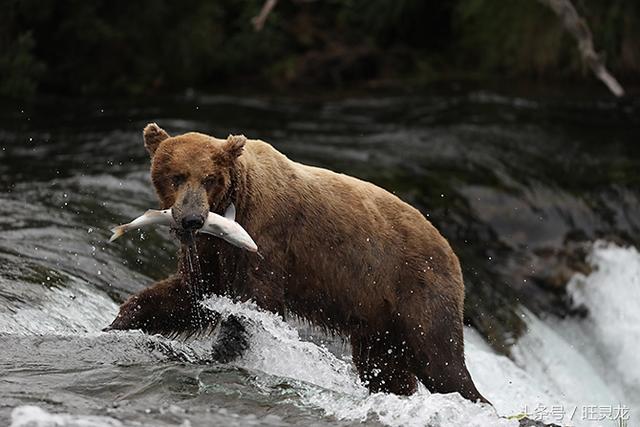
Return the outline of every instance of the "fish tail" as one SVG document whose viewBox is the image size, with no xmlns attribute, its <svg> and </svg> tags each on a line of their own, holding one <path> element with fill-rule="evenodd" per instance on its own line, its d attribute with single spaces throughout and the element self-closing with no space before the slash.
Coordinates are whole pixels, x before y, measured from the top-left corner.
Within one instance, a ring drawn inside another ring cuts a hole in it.
<svg viewBox="0 0 640 427">
<path fill-rule="evenodd" d="M 109 230 L 113 233 L 108 242 L 112 242 L 123 235 L 126 231 L 126 227 L 124 225 L 118 226 L 117 226 Z"/>
</svg>

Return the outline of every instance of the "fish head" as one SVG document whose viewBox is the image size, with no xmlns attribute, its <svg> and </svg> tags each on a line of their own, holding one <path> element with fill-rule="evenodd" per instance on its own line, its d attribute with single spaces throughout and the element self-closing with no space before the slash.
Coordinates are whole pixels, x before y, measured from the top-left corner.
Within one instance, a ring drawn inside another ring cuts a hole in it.
<svg viewBox="0 0 640 427">
<path fill-rule="evenodd" d="M 209 213 L 221 210 L 232 185 L 232 175 L 244 148 L 246 141 L 245 136 L 230 136 L 225 140 L 219 139 L 199 133 L 192 132 L 172 137 L 166 132 L 154 124 L 148 124 L 144 131 L 145 146 L 151 157 L 151 176 L 154 187 L 164 209 L 172 208 L 176 235 L 184 242 L 195 232 L 201 229 L 204 225 Z"/>
</svg>

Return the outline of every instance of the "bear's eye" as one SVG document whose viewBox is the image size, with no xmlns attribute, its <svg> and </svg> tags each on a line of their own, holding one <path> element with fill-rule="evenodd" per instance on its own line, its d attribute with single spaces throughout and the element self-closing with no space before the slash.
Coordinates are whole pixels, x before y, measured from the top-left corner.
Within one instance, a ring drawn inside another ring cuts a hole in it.
<svg viewBox="0 0 640 427">
<path fill-rule="evenodd" d="M 171 182 L 173 186 L 177 188 L 178 187 L 183 184 L 186 180 L 186 179 L 185 175 L 179 174 L 180 175 L 175 175 L 171 177 Z"/>
<path fill-rule="evenodd" d="M 222 185 L 223 181 L 223 177 L 219 177 L 212 175 L 208 175 L 203 181 L 203 185 L 207 187 L 212 187 L 216 185 Z"/>
</svg>

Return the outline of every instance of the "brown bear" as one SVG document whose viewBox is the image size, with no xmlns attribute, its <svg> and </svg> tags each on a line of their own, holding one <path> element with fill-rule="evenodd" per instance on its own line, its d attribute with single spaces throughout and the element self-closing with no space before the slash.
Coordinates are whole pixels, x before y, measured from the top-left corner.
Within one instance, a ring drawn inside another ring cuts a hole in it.
<svg viewBox="0 0 640 427">
<path fill-rule="evenodd" d="M 262 308 L 283 315 L 289 313 L 331 331 L 350 337 L 355 365 L 362 380 L 372 392 L 389 392 L 405 395 L 415 392 L 418 378 L 431 392 L 458 392 L 467 399 L 486 402 L 475 386 L 466 367 L 463 348 L 463 311 L 464 287 L 459 261 L 447 241 L 421 213 L 394 195 L 370 183 L 342 174 L 293 162 L 262 140 L 248 140 L 243 136 L 229 136 L 226 141 L 196 132 L 171 137 L 154 123 L 146 126 L 143 133 L 145 146 L 151 157 L 151 177 L 163 209 L 171 208 L 177 225 L 174 231 L 182 242 L 178 273 L 143 290 L 126 301 L 109 329 L 141 329 L 149 333 L 171 334 L 191 329 L 196 317 L 205 315 L 196 300 L 206 295 L 229 295 L 240 300 L 252 299 Z M 202 226 L 209 211 L 221 213 L 232 203 L 236 206 L 237 220 L 256 241 L 261 255 L 244 251 L 210 235 L 195 234 L 197 254 L 203 279 L 199 293 L 195 293 L 186 270 L 188 238 Z"/>
</svg>

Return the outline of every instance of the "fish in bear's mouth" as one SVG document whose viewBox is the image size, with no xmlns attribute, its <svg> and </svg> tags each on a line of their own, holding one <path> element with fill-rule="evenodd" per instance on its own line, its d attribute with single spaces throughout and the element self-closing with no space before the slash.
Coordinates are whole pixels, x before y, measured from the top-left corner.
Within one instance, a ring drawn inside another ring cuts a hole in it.
<svg viewBox="0 0 640 427">
<path fill-rule="evenodd" d="M 156 210 L 149 210 L 139 217 L 129 223 L 118 226 L 111 229 L 113 233 L 109 241 L 113 241 L 121 236 L 128 231 L 150 225 L 167 225 L 171 227 L 172 232 L 180 241 L 183 245 L 192 246 L 196 242 L 194 237 L 196 233 L 206 233 L 222 239 L 235 246 L 250 252 L 257 252 L 257 246 L 251 237 L 243 227 L 235 221 L 236 211 L 234 204 L 232 202 L 225 212 L 224 216 L 209 212 L 201 227 L 187 229 L 179 227 L 172 214 L 172 210 L 168 209 L 160 211 Z"/>
</svg>

